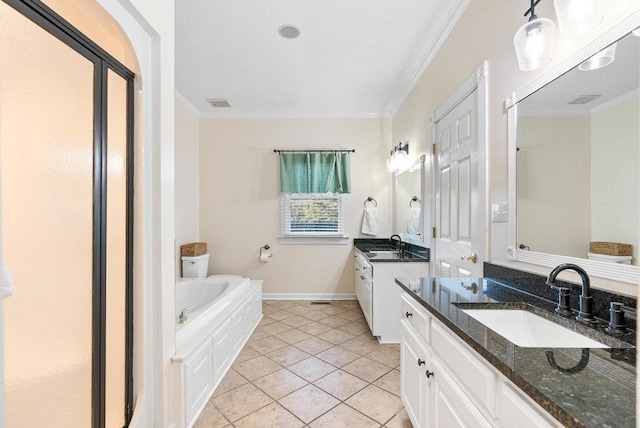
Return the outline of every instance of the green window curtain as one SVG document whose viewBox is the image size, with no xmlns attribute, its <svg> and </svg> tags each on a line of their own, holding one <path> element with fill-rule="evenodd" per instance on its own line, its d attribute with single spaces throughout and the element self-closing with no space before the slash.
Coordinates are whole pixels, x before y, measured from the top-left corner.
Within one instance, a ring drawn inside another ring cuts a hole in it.
<svg viewBox="0 0 640 428">
<path fill-rule="evenodd" d="M 281 193 L 350 193 L 351 189 L 350 178 L 350 161 L 348 152 L 335 152 L 330 153 L 320 152 L 307 152 L 303 153 L 280 153 L 280 167 Z"/>
</svg>

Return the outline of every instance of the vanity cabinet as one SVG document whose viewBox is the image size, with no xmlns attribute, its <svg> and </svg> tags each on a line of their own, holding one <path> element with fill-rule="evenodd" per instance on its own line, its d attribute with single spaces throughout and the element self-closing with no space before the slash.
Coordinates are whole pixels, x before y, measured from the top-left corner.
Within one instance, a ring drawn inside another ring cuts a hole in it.
<svg viewBox="0 0 640 428">
<path fill-rule="evenodd" d="M 400 309 L 400 300 L 401 290 L 395 283 L 395 277 L 421 277 L 428 273 L 429 267 L 427 262 L 387 262 L 377 261 L 371 262 L 363 255 L 356 251 L 355 258 L 355 293 L 371 331 L 373 335 L 377 337 L 381 343 L 401 343 L 401 332 L 400 323 L 397 314 Z"/>
<path fill-rule="evenodd" d="M 401 330 L 402 334 L 401 357 L 401 398 L 414 427 L 513 427 L 561 427 L 560 423 L 529 398 L 501 373 L 439 321 L 433 317 L 404 291 L 401 297 Z"/>
</svg>

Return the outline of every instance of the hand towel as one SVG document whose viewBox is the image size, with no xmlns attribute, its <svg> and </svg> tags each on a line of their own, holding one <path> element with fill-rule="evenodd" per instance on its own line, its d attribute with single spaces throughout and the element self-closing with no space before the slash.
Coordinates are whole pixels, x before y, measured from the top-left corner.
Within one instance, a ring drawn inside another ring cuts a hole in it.
<svg viewBox="0 0 640 428">
<path fill-rule="evenodd" d="M 421 215 L 421 206 L 411 206 L 409 212 L 408 216 L 407 229 L 407 233 L 416 235 L 420 235 L 422 233 L 420 229 Z"/>
<path fill-rule="evenodd" d="M 379 219 L 377 209 L 374 205 L 369 204 L 365 208 L 363 215 L 362 225 L 361 232 L 367 235 L 377 235 L 379 230 Z"/>
</svg>

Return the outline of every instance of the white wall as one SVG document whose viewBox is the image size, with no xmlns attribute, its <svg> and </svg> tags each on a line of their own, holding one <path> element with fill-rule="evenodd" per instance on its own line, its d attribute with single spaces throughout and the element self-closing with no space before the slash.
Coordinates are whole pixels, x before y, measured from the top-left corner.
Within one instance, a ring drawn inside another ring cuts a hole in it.
<svg viewBox="0 0 640 428">
<path fill-rule="evenodd" d="M 199 241 L 199 221 L 200 216 L 199 207 L 200 188 L 199 169 L 199 118 L 180 96 L 176 96 L 175 141 L 175 255 L 176 262 L 175 269 L 175 275 L 178 279 L 181 275 L 180 246 L 191 242 Z"/>
<path fill-rule="evenodd" d="M 588 253 L 591 233 L 591 194 L 590 190 L 591 134 L 591 125 L 590 116 L 522 116 L 518 117 L 517 154 L 517 176 L 518 222 L 517 243 L 529 246 L 532 251 L 586 258 Z"/>
<path fill-rule="evenodd" d="M 359 237 L 364 200 L 369 196 L 376 198 L 381 219 L 380 237 L 389 237 L 391 232 L 391 175 L 385 171 L 385 160 L 390 149 L 390 121 L 386 119 L 243 119 L 231 120 L 202 120 L 200 131 L 200 240 L 208 242 L 210 255 L 209 274 L 231 273 L 264 280 L 263 293 L 313 293 L 317 294 L 354 293 L 352 242 L 347 245 L 279 245 L 280 226 L 279 159 L 272 149 L 312 149 L 353 148 L 357 151 L 351 155 L 352 192 L 350 197 L 347 230 L 351 238 Z M 268 264 L 258 263 L 259 248 L 266 244 L 270 245 L 273 258 Z"/>
<path fill-rule="evenodd" d="M 471 1 L 471 2 L 417 83 L 392 118 L 393 141 L 409 141 L 412 150 L 428 154 L 431 141 L 431 131 L 429 125 L 429 116 L 452 93 L 487 59 L 489 64 L 488 97 L 488 160 L 489 176 L 488 180 L 489 198 L 488 209 L 492 203 L 508 200 L 507 117 L 504 101 L 507 95 L 518 90 L 617 24 L 625 17 L 638 10 L 638 2 L 596 2 L 604 18 L 600 25 L 586 34 L 572 37 L 565 36 L 556 31 L 554 58 L 549 65 L 533 72 L 523 72 L 519 70 L 513 46 L 513 37 L 517 29 L 527 21 L 522 15 L 528 7 L 528 3 L 495 0 Z M 508 223 L 492 223 L 489 230 L 490 260 L 505 261 L 508 242 Z M 556 20 L 552 1 L 539 3 L 536 9 L 536 15 Z M 598 287 L 599 279 L 594 279 L 593 284 Z"/>
<path fill-rule="evenodd" d="M 639 199 L 631 196 L 638 194 L 640 175 L 638 164 L 640 157 L 640 129 L 637 122 L 640 117 L 640 99 L 636 97 L 628 101 L 592 115 L 591 126 L 592 135 L 591 186 L 593 201 L 591 208 L 592 225 L 591 233 L 593 241 L 603 241 L 633 244 L 634 264 L 638 264 L 639 206 Z"/>
</svg>

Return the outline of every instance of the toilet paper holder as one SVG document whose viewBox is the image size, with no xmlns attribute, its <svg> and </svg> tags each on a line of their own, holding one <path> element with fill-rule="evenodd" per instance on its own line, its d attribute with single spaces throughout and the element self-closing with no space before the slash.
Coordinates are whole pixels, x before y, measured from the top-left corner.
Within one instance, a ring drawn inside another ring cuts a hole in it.
<svg viewBox="0 0 640 428">
<path fill-rule="evenodd" d="M 273 255 L 274 254 L 270 253 L 266 252 L 270 249 L 270 245 L 265 245 L 260 248 L 260 262 L 265 263 L 269 261 Z"/>
</svg>

